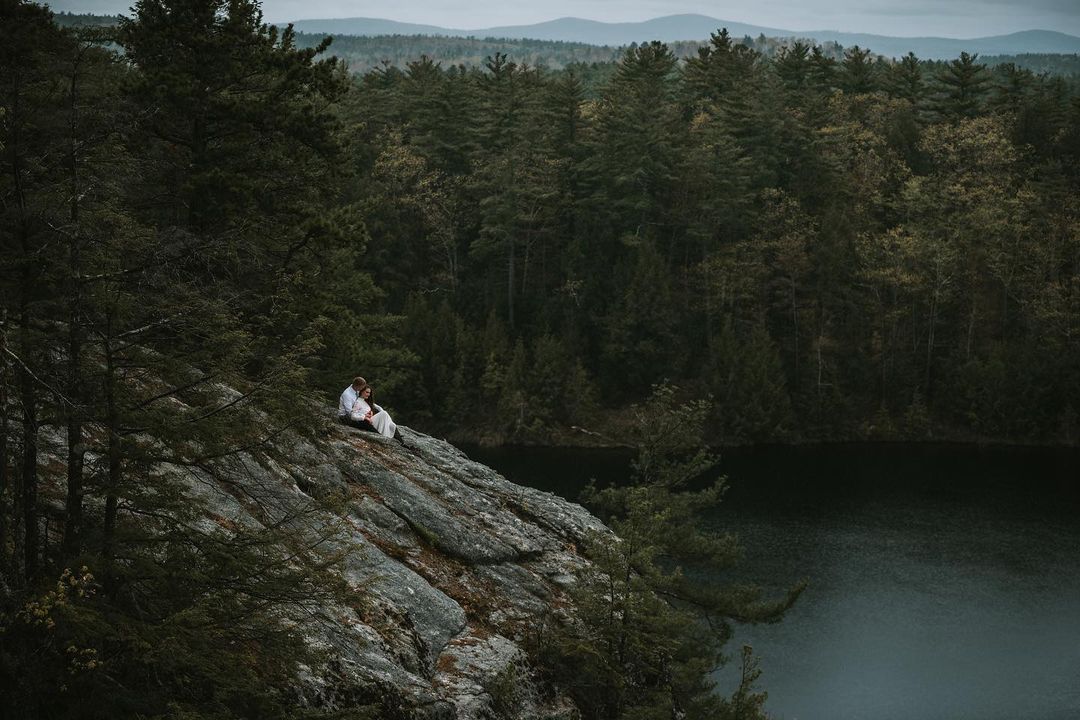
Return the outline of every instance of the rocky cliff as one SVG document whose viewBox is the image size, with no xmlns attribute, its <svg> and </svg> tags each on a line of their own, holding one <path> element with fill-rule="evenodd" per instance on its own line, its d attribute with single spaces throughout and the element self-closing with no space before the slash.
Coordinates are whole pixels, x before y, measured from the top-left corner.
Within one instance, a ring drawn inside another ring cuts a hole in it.
<svg viewBox="0 0 1080 720">
<path fill-rule="evenodd" d="M 205 501 L 207 526 L 223 533 L 236 524 L 266 523 L 270 517 L 302 527 L 324 553 L 340 555 L 340 569 L 359 600 L 353 606 L 322 607 L 302 621 L 308 641 L 326 651 L 327 665 L 307 671 L 309 686 L 300 691 L 309 703 L 347 707 L 358 695 L 391 697 L 406 717 L 459 719 L 493 717 L 493 706 L 506 704 L 498 689 L 512 687 L 512 717 L 574 717 L 572 705 L 559 699 L 537 699 L 522 648 L 522 639 L 539 618 L 566 604 L 565 590 L 583 561 L 576 550 L 589 531 L 606 529 L 584 509 L 557 496 L 512 484 L 486 466 L 471 461 L 449 443 L 404 429 L 408 447 L 370 433 L 334 426 L 318 441 L 293 438 L 278 443 L 277 451 L 233 456 L 229 472 L 203 476 L 196 470 L 162 464 L 156 472 L 172 475 Z"/>
</svg>

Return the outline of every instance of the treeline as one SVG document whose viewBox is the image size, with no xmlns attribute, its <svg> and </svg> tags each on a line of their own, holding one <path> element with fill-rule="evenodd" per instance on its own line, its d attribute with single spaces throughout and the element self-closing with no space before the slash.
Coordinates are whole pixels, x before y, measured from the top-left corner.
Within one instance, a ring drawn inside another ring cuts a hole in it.
<svg viewBox="0 0 1080 720">
<path fill-rule="evenodd" d="M 1002 65 L 1010 65 L 1039 74 L 1059 75 L 1074 79 L 1080 77 L 1080 55 L 1074 54 L 1043 54 L 1027 53 L 1029 54 L 984 56 L 980 60 L 991 67 Z"/>
<path fill-rule="evenodd" d="M 354 36 L 350 35 L 333 35 L 332 54 L 343 60 L 351 72 L 362 73 L 387 66 L 402 68 L 410 61 L 424 55 L 446 66 L 459 65 L 481 68 L 487 57 L 500 53 L 514 58 L 516 62 L 533 66 L 543 65 L 553 69 L 561 69 L 572 64 L 608 63 L 616 61 L 622 52 L 617 48 L 570 42 L 487 38 L 474 38 L 415 35 Z M 326 37 L 320 34 L 297 33 L 297 42 L 299 47 L 314 47 Z"/>
<path fill-rule="evenodd" d="M 483 68 L 488 58 L 500 53 L 519 65 L 559 70 L 586 65 L 618 63 L 629 47 L 601 46 L 583 43 L 526 39 L 473 38 L 420 35 L 391 35 L 369 36 L 332 35 L 332 54 L 343 60 L 351 72 L 362 74 L 372 70 L 393 67 L 403 69 L 410 62 L 424 56 L 445 67 L 462 65 L 471 68 Z M 740 43 L 766 56 L 771 56 L 798 41 L 788 38 L 768 38 L 762 35 L 757 38 L 744 37 Z M 700 41 L 680 41 L 669 44 L 672 52 L 678 58 L 693 57 L 706 43 Z M 324 34 L 296 33 L 298 47 L 314 47 L 324 40 Z M 836 43 L 827 43 L 819 48 L 828 58 L 840 59 L 845 49 Z"/>
<path fill-rule="evenodd" d="M 404 69 L 409 62 L 425 56 L 445 67 L 460 65 L 482 68 L 488 58 L 500 52 L 519 65 L 542 66 L 552 70 L 574 69 L 579 72 L 589 66 L 617 63 L 627 51 L 627 47 L 597 46 L 584 43 L 522 39 L 476 38 L 417 35 L 368 36 L 332 35 L 331 54 L 344 61 L 351 72 L 361 74 L 388 66 Z M 989 68 L 1010 65 L 1038 74 L 1061 75 L 1072 79 L 1080 75 L 1080 56 L 1059 54 L 1023 54 L 1006 56 L 984 56 L 979 60 Z M 754 38 L 747 35 L 736 41 L 770 59 L 796 43 L 811 47 L 814 41 L 798 38 L 758 36 Z M 112 26 L 119 24 L 123 17 L 64 13 L 57 13 L 55 22 L 62 27 Z M 668 44 L 672 52 L 679 59 L 693 58 L 708 41 L 676 41 Z M 298 48 L 313 48 L 319 46 L 327 36 L 322 34 L 297 32 L 294 39 Z M 818 45 L 818 51 L 830 59 L 842 60 L 846 49 L 835 41 Z M 871 56 L 883 66 L 895 62 L 882 56 Z"/>
<path fill-rule="evenodd" d="M 64 28 L 107 27 L 112 27 L 120 25 L 123 21 L 124 17 L 120 15 L 101 15 L 61 12 L 54 15 L 54 21 L 59 27 Z"/>
<path fill-rule="evenodd" d="M 373 239 L 367 257 L 389 312 L 404 314 L 403 339 L 421 363 L 415 375 L 382 374 L 411 423 L 501 440 L 548 441 L 568 424 L 604 431 L 619 425 L 620 409 L 663 378 L 716 401 L 711 438 L 716 442 L 859 438 L 940 437 L 1076 443 L 1080 402 L 1080 243 L 1077 220 L 1080 112 L 1074 83 L 1006 65 L 991 69 L 966 53 L 951 62 L 924 63 L 912 55 L 889 65 L 854 47 L 837 62 L 819 49 L 798 42 L 769 59 L 722 33 L 684 63 L 660 42 L 631 48 L 592 100 L 575 72 L 549 73 L 493 56 L 483 70 L 444 69 L 427 58 L 360 77 L 356 109 L 366 225 Z"/>
<path fill-rule="evenodd" d="M 601 46 L 584 43 L 527 39 L 486 38 L 424 35 L 388 35 L 366 36 L 333 34 L 331 54 L 343 61 L 350 72 L 359 74 L 388 67 L 403 68 L 410 62 L 424 55 L 444 67 L 459 66 L 482 68 L 488 57 L 501 53 L 517 64 L 558 70 L 579 66 L 616 64 L 626 52 L 626 47 Z M 60 27 L 80 28 L 98 26 L 116 26 L 123 20 L 122 16 L 58 13 L 54 19 Z M 744 36 L 739 42 L 769 57 L 797 40 L 789 38 L 770 38 L 760 35 L 756 38 Z M 328 35 L 317 33 L 296 32 L 293 37 L 297 47 L 306 49 L 320 47 Z M 679 41 L 670 44 L 673 53 L 680 58 L 694 56 L 705 43 L 701 41 Z M 826 43 L 820 47 L 827 56 L 838 59 L 843 55 L 843 47 L 836 43 Z"/>
</svg>

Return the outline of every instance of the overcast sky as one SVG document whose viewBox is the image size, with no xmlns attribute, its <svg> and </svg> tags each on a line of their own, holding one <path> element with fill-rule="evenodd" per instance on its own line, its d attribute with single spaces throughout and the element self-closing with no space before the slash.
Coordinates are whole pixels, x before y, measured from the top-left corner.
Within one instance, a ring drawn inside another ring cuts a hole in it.
<svg viewBox="0 0 1080 720">
<path fill-rule="evenodd" d="M 776 0 L 770 3 L 759 0 L 566 0 L 480 2 L 448 0 L 263 0 L 264 15 L 269 22 L 282 22 L 301 19 L 347 17 L 371 17 L 465 29 L 474 29 L 513 24 L 529 24 L 566 16 L 572 16 L 609 22 L 639 21 L 670 14 L 699 13 L 723 20 L 794 30 L 833 30 L 903 36 L 977 37 L 1033 29 L 1052 29 L 1080 36 L 1080 0 Z M 134 0 L 53 0 L 52 9 L 79 12 L 125 13 Z"/>
</svg>

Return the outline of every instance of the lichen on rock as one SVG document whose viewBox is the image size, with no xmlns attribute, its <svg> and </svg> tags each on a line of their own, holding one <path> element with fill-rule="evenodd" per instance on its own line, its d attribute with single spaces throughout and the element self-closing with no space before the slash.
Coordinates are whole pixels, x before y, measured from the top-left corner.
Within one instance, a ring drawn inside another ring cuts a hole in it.
<svg viewBox="0 0 1080 720">
<path fill-rule="evenodd" d="M 304 696 L 314 705 L 345 707 L 358 696 L 393 695 L 405 717 L 460 719 L 502 717 L 573 717 L 572 708 L 564 698 L 539 699 L 522 645 L 522 630 L 565 601 L 565 582 L 585 561 L 575 550 L 591 531 L 606 531 L 602 523 L 578 505 L 548 493 L 515 485 L 443 441 L 406 429 L 407 448 L 377 435 L 333 425 L 322 439 L 284 438 L 264 456 L 237 456 L 231 481 L 259 500 L 261 517 L 223 488 L 192 482 L 192 489 L 213 513 L 236 523 L 264 522 L 267 509 L 282 518 L 308 503 L 302 517 L 313 535 L 333 526 L 321 550 L 339 555 L 339 573 L 361 600 L 362 610 L 345 606 L 321 608 L 318 619 L 298 619 L 310 644 L 323 650 L 326 666 L 305 668 Z M 508 711 L 504 685 L 511 676 L 515 687 L 514 712 Z"/>
</svg>

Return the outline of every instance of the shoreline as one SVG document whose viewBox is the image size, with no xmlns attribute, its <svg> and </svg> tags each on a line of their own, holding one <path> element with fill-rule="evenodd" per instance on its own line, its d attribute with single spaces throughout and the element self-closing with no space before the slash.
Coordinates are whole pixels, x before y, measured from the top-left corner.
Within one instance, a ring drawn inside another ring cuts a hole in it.
<svg viewBox="0 0 1080 720">
<path fill-rule="evenodd" d="M 871 446 L 878 445 L 910 445 L 973 448 L 1072 450 L 1080 452 L 1080 443 L 1045 440 L 1025 440 L 1005 438 L 972 438 L 961 433 L 956 433 L 938 437 L 917 438 L 907 437 L 876 437 L 854 436 L 843 438 L 814 438 L 739 442 L 731 443 L 709 443 L 710 448 L 720 450 L 763 448 L 804 448 L 849 445 Z M 572 435 L 564 433 L 553 434 L 542 438 L 518 438 L 479 432 L 453 433 L 444 434 L 437 429 L 420 428 L 422 432 L 436 435 L 455 445 L 462 444 L 489 449 L 534 448 L 588 450 L 634 450 L 633 446 L 613 440 L 607 443 L 588 439 L 582 442 L 574 442 Z"/>
</svg>

